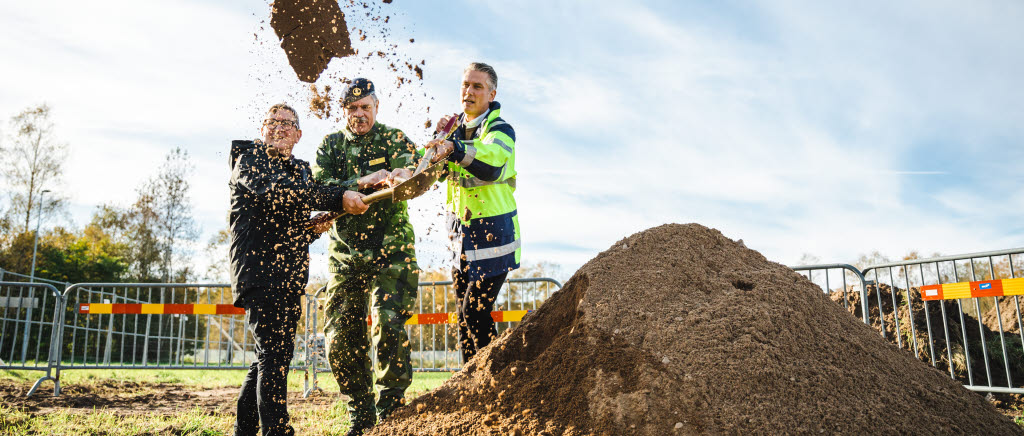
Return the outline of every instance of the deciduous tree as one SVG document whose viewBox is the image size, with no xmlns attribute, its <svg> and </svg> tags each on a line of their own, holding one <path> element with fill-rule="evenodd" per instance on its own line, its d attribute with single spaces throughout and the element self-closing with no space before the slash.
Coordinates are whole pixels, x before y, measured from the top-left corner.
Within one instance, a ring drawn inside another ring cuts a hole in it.
<svg viewBox="0 0 1024 436">
<path fill-rule="evenodd" d="M 9 207 L 5 214 L 8 218 L 8 225 L 18 232 L 26 232 L 32 229 L 31 220 L 33 213 L 40 213 L 44 218 L 63 212 L 66 205 L 66 199 L 56 192 L 68 154 L 68 146 L 56 137 L 49 106 L 43 104 L 38 106 L 29 108 L 12 117 L 0 157 L 0 170 L 8 195 Z M 51 190 L 40 203 L 41 192 L 45 190 Z"/>
</svg>

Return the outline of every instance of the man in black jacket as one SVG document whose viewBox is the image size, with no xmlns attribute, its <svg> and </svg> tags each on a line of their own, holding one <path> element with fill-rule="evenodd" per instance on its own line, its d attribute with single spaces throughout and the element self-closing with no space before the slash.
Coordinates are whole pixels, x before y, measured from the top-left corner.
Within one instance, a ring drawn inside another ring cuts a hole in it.
<svg viewBox="0 0 1024 436">
<path fill-rule="evenodd" d="M 295 432 L 289 423 L 286 395 L 286 376 L 293 355 L 296 326 L 301 313 L 300 302 L 309 274 L 308 246 L 320 235 L 305 227 L 313 210 L 343 211 L 359 215 L 367 210 L 360 193 L 313 183 L 309 163 L 291 156 L 292 149 L 301 137 L 296 110 L 284 104 L 277 104 L 270 108 L 262 127 L 263 141 L 232 141 L 231 158 L 231 209 L 229 219 L 232 233 L 230 251 L 234 306 L 246 308 L 247 320 L 255 341 L 256 357 L 243 384 L 238 402 L 235 431 L 237 435 L 255 435 L 261 428 L 263 435 L 291 435 Z"/>
</svg>

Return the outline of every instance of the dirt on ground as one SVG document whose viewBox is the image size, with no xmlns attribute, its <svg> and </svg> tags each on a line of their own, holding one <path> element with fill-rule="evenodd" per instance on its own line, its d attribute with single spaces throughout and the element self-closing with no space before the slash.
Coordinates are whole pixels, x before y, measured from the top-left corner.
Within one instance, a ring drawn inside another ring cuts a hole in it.
<svg viewBox="0 0 1024 436">
<path fill-rule="evenodd" d="M 1020 429 L 980 395 L 969 391 L 948 376 L 885 341 L 878 333 L 851 316 L 802 276 L 712 229 L 694 224 L 655 227 L 623 239 L 587 263 L 537 311 L 478 354 L 463 370 L 433 392 L 417 398 L 371 432 L 375 435 L 444 434 L 485 435 L 581 435 L 737 433 L 780 434 L 786 433 L 1021 434 Z"/>
<path fill-rule="evenodd" d="M 32 384 L 10 380 L 0 380 L 0 403 L 34 414 L 40 414 L 57 411 L 89 413 L 95 409 L 105 409 L 119 415 L 154 415 L 173 416 L 196 407 L 221 414 L 234 415 L 240 387 L 221 387 L 204 389 L 186 385 L 170 383 L 141 383 L 129 381 L 103 380 L 88 384 L 63 384 L 60 397 L 52 397 L 52 389 L 39 391 L 31 397 L 25 397 Z M 325 393 L 312 396 L 306 399 L 301 398 L 301 392 L 288 391 L 289 408 L 292 412 L 306 408 L 323 408 L 333 404 L 339 400 L 338 393 Z"/>
</svg>

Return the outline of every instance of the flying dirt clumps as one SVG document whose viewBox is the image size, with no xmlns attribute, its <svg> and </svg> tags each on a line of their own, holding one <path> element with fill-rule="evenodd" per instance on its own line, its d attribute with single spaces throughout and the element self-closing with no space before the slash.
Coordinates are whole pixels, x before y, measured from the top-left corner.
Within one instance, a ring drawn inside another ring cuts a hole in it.
<svg viewBox="0 0 1024 436">
<path fill-rule="evenodd" d="M 286 52 L 290 64 L 300 80 L 311 83 L 316 81 L 319 76 L 325 69 L 331 58 L 348 56 L 356 53 L 352 46 L 345 18 L 336 0 L 277 0 L 272 3 L 271 25 L 282 42 L 281 46 Z"/>
<path fill-rule="evenodd" d="M 623 239 L 584 265 L 565 286 L 520 324 L 480 352 L 463 370 L 433 392 L 420 397 L 372 430 L 373 435 L 447 434 L 656 435 L 716 433 L 979 434 L 1019 434 L 1019 428 L 978 395 L 896 347 L 827 298 L 818 287 L 785 266 L 776 263 L 713 230 L 694 224 L 655 227 Z"/>
</svg>

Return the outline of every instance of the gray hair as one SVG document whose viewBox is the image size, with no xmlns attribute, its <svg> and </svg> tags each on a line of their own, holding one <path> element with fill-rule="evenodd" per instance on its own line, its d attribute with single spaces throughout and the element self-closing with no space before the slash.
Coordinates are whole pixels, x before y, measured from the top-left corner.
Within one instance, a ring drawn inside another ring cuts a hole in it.
<svg viewBox="0 0 1024 436">
<path fill-rule="evenodd" d="M 479 62 L 472 62 L 464 71 L 464 73 L 471 71 L 478 71 L 487 74 L 489 78 L 489 85 L 491 86 L 491 90 L 496 90 L 497 86 L 498 80 L 497 74 L 494 68 L 489 65 L 485 63 Z"/>
<path fill-rule="evenodd" d="M 290 112 L 294 115 L 295 119 L 296 129 L 300 129 L 299 115 L 295 109 L 289 105 L 285 103 L 278 103 L 273 105 L 268 109 L 267 113 L 269 114 L 275 112 L 279 110 L 286 110 Z"/>
</svg>

